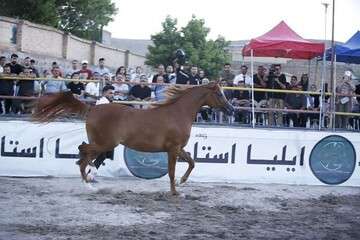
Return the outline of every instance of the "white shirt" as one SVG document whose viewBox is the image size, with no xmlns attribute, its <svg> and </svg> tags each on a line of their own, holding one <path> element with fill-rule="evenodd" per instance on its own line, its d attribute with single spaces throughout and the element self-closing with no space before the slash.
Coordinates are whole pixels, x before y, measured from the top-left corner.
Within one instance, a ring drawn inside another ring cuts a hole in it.
<svg viewBox="0 0 360 240">
<path fill-rule="evenodd" d="M 109 104 L 111 102 L 104 96 L 102 97 L 98 100 L 96 101 L 96 105 L 107 104 Z"/>
<path fill-rule="evenodd" d="M 98 67 L 94 69 L 93 72 L 97 72 L 101 75 L 106 74 L 110 74 L 110 70 L 109 69 L 105 67 L 103 68 Z"/>
<path fill-rule="evenodd" d="M 3 68 L 4 67 L 0 66 L 0 73 L 3 73 Z"/>
<path fill-rule="evenodd" d="M 85 92 L 91 95 L 95 96 L 99 96 L 99 84 L 94 82 L 89 82 L 86 84 L 85 91 Z"/>
<path fill-rule="evenodd" d="M 252 78 L 248 75 L 240 73 L 240 74 L 235 76 L 234 81 L 234 85 L 238 85 L 239 82 L 244 82 L 245 80 L 245 85 L 250 85 L 251 87 L 252 83 Z"/>
</svg>

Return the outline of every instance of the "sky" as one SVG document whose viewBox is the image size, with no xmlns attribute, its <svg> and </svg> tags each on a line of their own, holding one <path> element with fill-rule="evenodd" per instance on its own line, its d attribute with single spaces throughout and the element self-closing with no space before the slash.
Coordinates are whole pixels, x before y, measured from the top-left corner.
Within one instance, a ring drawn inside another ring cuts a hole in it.
<svg viewBox="0 0 360 240">
<path fill-rule="evenodd" d="M 296 32 L 305 39 L 324 39 L 325 35 L 325 9 L 322 3 L 325 2 L 329 3 L 327 18 L 327 39 L 331 39 L 331 28 L 332 0 L 181 0 L 177 1 L 171 0 L 113 0 L 119 10 L 113 21 L 105 29 L 111 32 L 113 37 L 117 38 L 138 39 L 150 39 L 151 35 L 160 32 L 162 28 L 161 24 L 165 19 L 167 15 L 178 19 L 178 28 L 184 27 L 189 21 L 192 15 L 205 20 L 205 26 L 210 28 L 210 32 L 207 38 L 216 39 L 219 35 L 223 36 L 228 40 L 247 40 L 261 35 L 268 31 L 283 20 Z M 336 41 L 344 42 L 352 36 L 356 31 L 360 30 L 360 0 L 335 0 L 335 28 L 334 37 Z"/>
</svg>

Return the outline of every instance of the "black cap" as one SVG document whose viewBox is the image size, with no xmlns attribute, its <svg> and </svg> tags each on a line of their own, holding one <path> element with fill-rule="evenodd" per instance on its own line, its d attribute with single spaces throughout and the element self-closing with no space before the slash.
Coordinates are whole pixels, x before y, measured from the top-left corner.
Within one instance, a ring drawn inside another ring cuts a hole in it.
<svg viewBox="0 0 360 240">
<path fill-rule="evenodd" d="M 104 61 L 106 59 L 102 58 L 99 58 L 99 61 Z"/>
</svg>

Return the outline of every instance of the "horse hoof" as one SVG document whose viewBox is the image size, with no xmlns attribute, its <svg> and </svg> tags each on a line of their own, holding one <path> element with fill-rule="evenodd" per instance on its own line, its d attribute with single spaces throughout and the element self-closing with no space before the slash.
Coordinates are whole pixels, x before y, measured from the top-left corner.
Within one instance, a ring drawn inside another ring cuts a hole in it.
<svg viewBox="0 0 360 240">
<path fill-rule="evenodd" d="M 187 180 L 187 178 L 183 178 L 183 176 L 180 180 L 180 184 L 182 184 L 186 182 Z"/>
<path fill-rule="evenodd" d="M 177 190 L 172 190 L 174 191 L 171 191 L 171 195 L 175 196 L 179 196 L 180 195 L 179 192 L 175 191 Z"/>
</svg>

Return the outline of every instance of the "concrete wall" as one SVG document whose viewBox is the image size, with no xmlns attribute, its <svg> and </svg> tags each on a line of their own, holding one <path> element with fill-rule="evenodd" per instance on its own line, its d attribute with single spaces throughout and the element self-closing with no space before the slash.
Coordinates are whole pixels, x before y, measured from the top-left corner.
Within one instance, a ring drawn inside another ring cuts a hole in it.
<svg viewBox="0 0 360 240">
<path fill-rule="evenodd" d="M 69 34 L 65 33 L 54 28 L 42 25 L 36 24 L 26 21 L 0 16 L 0 48 L 1 52 L 6 53 L 11 52 L 24 53 L 27 55 L 33 55 L 44 56 L 43 58 L 49 58 L 64 60 L 66 62 L 70 62 L 74 59 L 80 60 L 88 60 L 90 64 L 97 64 L 99 58 L 104 57 L 106 60 L 106 66 L 112 69 L 115 69 L 120 66 L 145 66 L 145 56 L 134 54 L 127 50 L 118 49 L 105 45 L 79 38 Z M 13 39 L 15 35 L 17 39 Z"/>
</svg>

